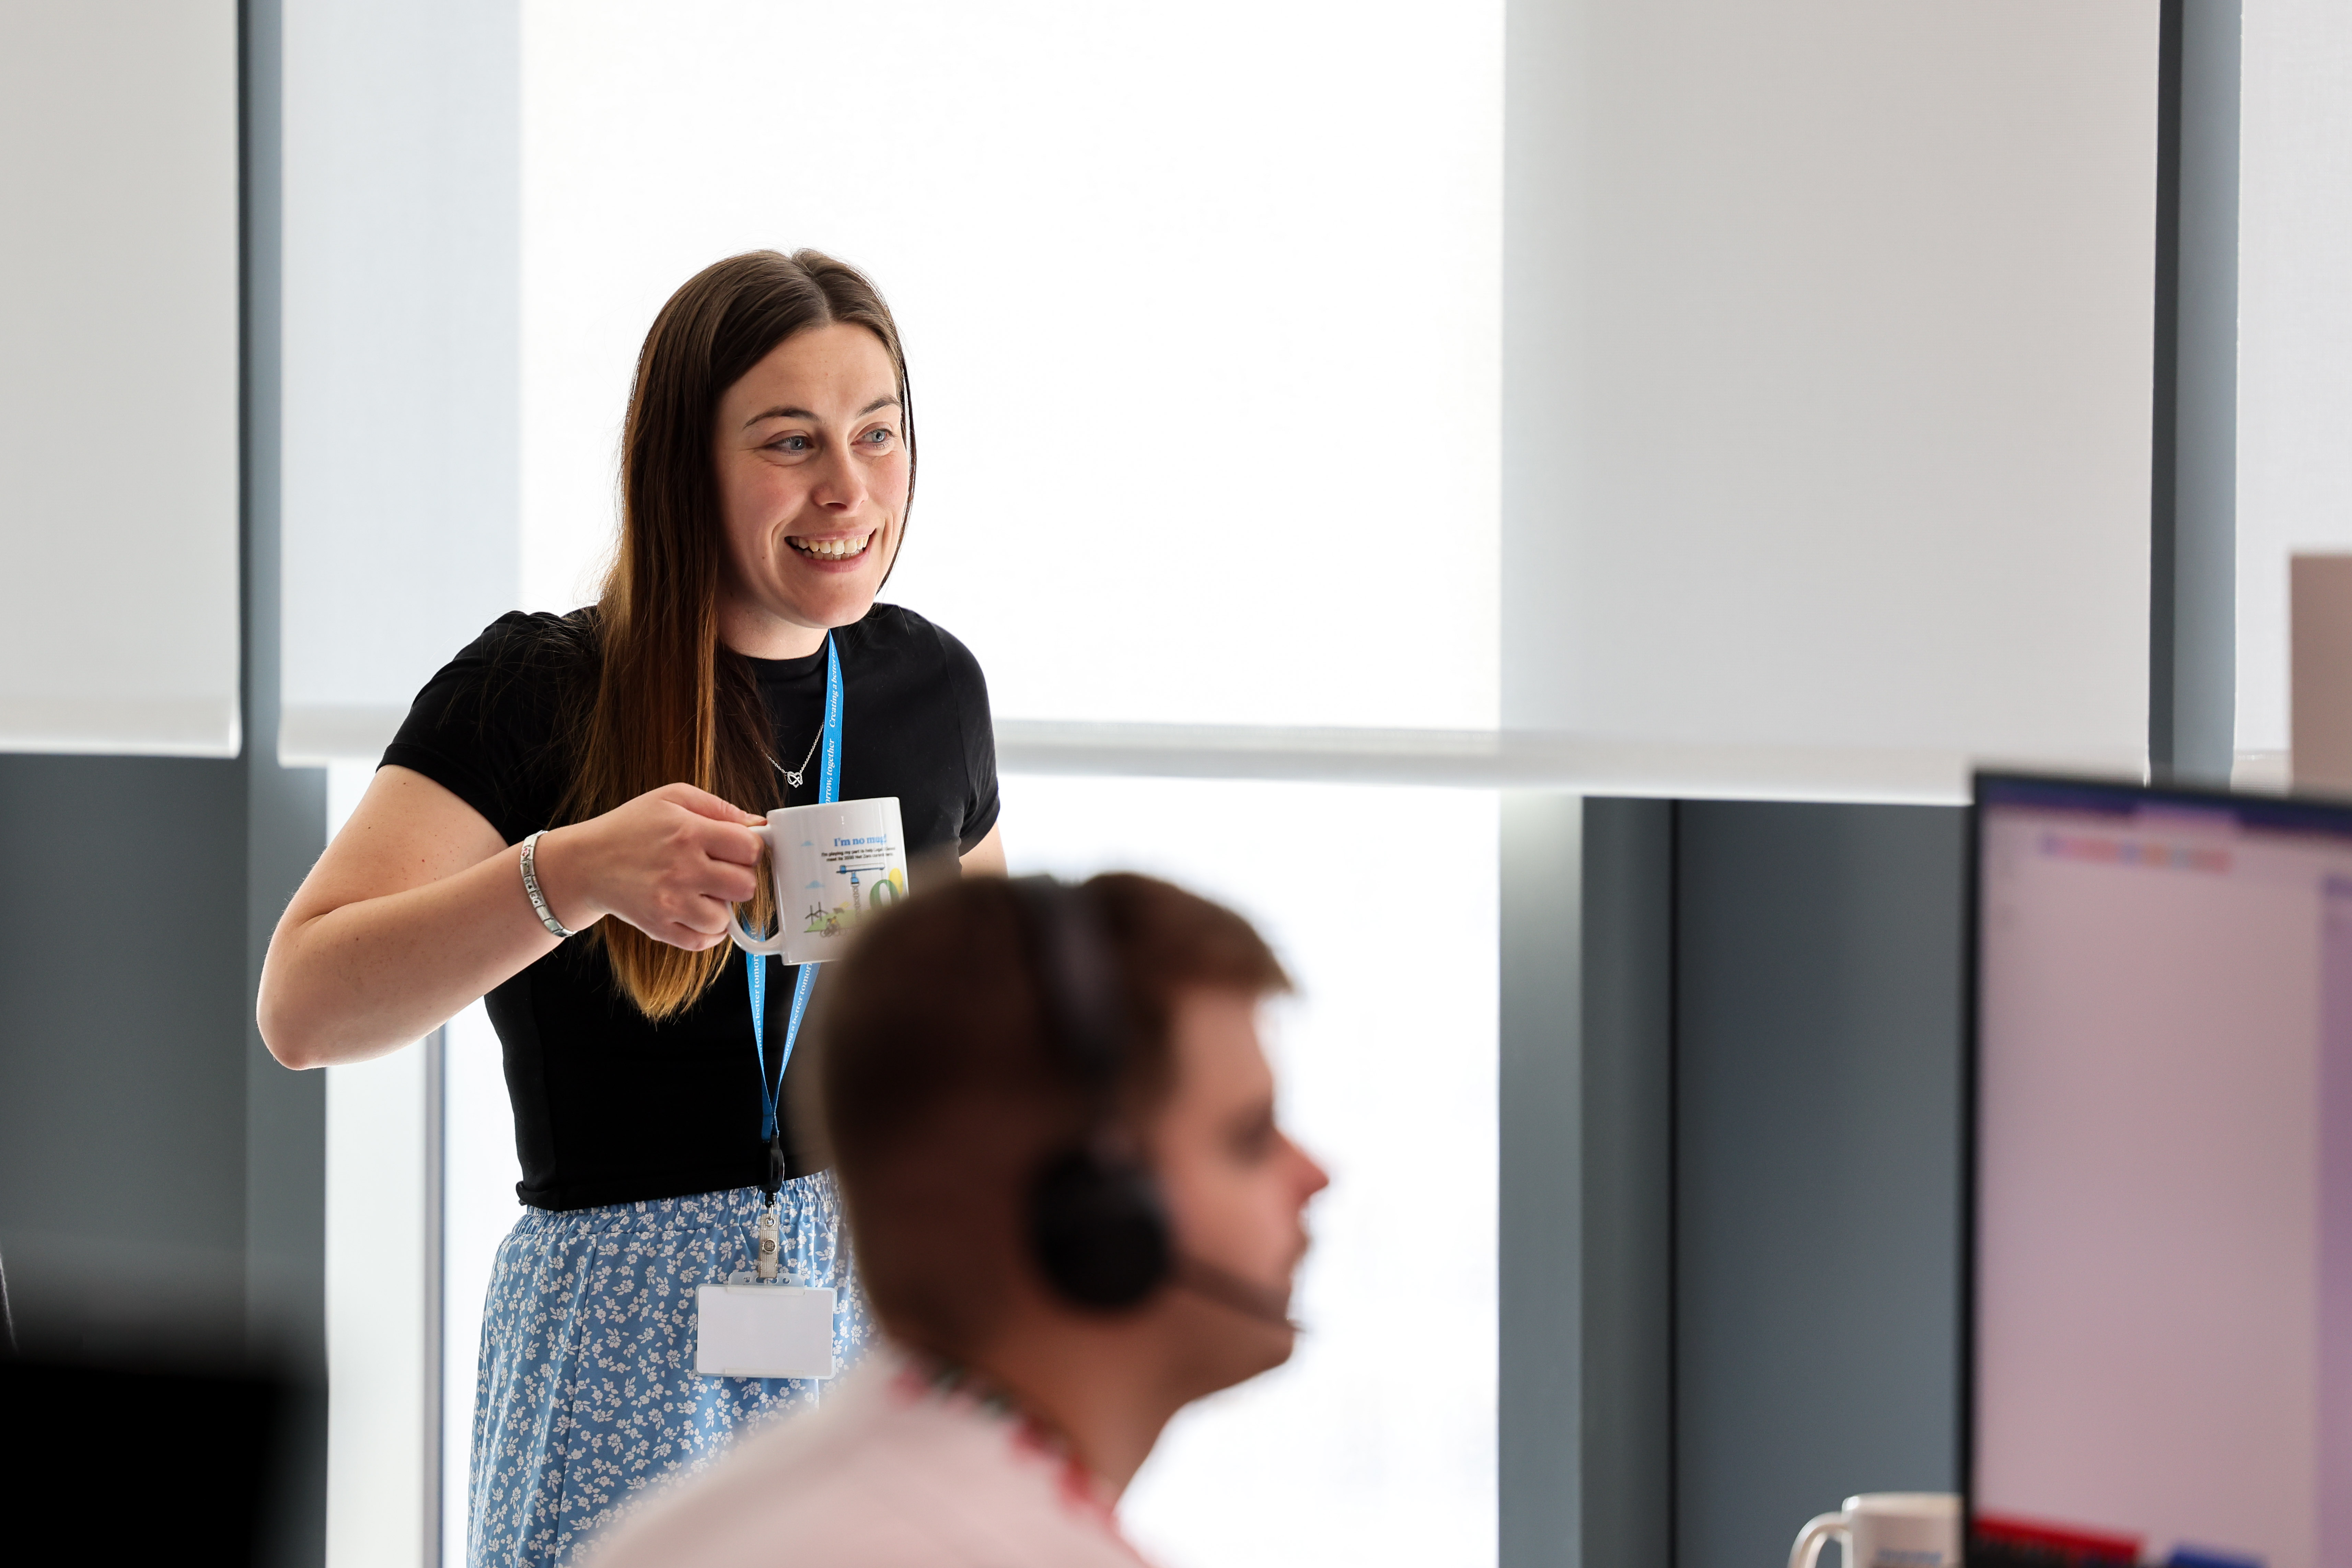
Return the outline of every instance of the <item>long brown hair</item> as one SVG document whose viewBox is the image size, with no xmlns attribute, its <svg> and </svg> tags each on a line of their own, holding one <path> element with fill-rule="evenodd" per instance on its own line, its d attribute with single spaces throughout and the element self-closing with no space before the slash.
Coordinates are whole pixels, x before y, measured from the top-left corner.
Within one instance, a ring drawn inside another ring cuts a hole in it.
<svg viewBox="0 0 2352 1568">
<path fill-rule="evenodd" d="M 814 250 L 748 252 L 711 265 L 678 289 L 656 316 L 639 354 L 623 435 L 620 540 L 598 603 L 599 669 L 594 698 L 579 739 L 563 820 L 589 818 L 668 783 L 686 782 L 751 811 L 781 803 L 770 754 L 770 722 L 747 662 L 719 641 L 719 601 L 726 562 L 724 525 L 715 465 L 713 423 L 721 395 L 780 343 L 801 331 L 837 322 L 863 325 L 883 342 L 896 369 L 912 500 L 915 437 L 905 360 L 895 322 L 878 289 L 856 268 Z M 615 919 L 597 927 L 619 984 L 648 1017 L 660 1020 L 685 1008 L 719 977 L 732 950 L 727 943 L 695 953 L 666 944 Z M 762 881 L 754 918 L 772 919 L 772 899 Z"/>
</svg>

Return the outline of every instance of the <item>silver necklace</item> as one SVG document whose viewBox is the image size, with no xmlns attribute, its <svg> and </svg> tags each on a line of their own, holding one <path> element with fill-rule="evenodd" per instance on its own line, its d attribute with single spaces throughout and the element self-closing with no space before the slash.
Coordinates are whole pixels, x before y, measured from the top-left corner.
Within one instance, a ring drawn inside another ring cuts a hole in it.
<svg viewBox="0 0 2352 1568">
<path fill-rule="evenodd" d="M 763 752 L 775 769 L 788 783 L 789 787 L 795 789 L 802 787 L 804 774 L 810 762 L 814 756 L 824 731 L 822 722 L 818 731 L 813 739 L 808 752 L 798 770 L 785 769 L 771 753 Z"/>
</svg>

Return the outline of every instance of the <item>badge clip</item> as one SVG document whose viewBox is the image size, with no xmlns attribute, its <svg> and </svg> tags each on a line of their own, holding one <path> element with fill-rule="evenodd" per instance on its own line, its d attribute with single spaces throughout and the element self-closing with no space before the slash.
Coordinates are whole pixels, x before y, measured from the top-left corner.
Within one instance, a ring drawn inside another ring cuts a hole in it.
<svg viewBox="0 0 2352 1568">
<path fill-rule="evenodd" d="M 758 1222 L 756 1271 L 758 1279 L 762 1283 L 773 1281 L 778 1274 L 779 1228 L 776 1206 L 772 1202 L 761 1213 Z"/>
</svg>

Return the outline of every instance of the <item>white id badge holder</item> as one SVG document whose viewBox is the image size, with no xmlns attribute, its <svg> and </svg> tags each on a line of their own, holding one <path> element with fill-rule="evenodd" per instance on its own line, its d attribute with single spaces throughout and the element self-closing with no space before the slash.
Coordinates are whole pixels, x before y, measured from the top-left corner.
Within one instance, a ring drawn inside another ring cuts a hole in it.
<svg viewBox="0 0 2352 1568">
<path fill-rule="evenodd" d="M 696 1372 L 702 1375 L 771 1378 L 827 1379 L 835 1374 L 833 1326 L 837 1297 L 835 1289 L 796 1286 L 776 1279 L 777 1228 L 772 1207 L 761 1216 L 758 1272 L 737 1270 L 724 1285 L 704 1284 L 697 1289 Z"/>
<path fill-rule="evenodd" d="M 698 1286 L 697 1291 L 696 1372 L 704 1375 L 770 1378 L 826 1379 L 835 1374 L 833 1326 L 836 1292 L 831 1289 L 755 1283 Z"/>
</svg>

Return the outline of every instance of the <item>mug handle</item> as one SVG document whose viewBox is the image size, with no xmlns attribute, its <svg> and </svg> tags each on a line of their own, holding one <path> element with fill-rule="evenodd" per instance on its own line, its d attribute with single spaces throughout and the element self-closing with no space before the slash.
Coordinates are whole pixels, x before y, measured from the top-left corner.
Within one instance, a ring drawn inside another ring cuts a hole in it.
<svg viewBox="0 0 2352 1568">
<path fill-rule="evenodd" d="M 1800 1531 L 1790 1552 L 1788 1568 L 1815 1568 L 1822 1546 L 1832 1537 L 1839 1537 L 1851 1557 L 1850 1519 L 1846 1511 L 1822 1513 L 1809 1521 Z M 1857 1568 L 1849 1562 L 1846 1568 Z"/>
<path fill-rule="evenodd" d="M 781 954 L 784 951 L 785 931 L 780 904 L 777 930 L 768 939 L 754 938 L 744 928 L 734 906 L 730 904 L 729 921 L 730 936 L 735 945 L 749 953 L 766 955 Z M 749 829 L 768 847 L 770 860 L 773 860 L 774 849 L 771 826 L 763 824 Z"/>
</svg>

